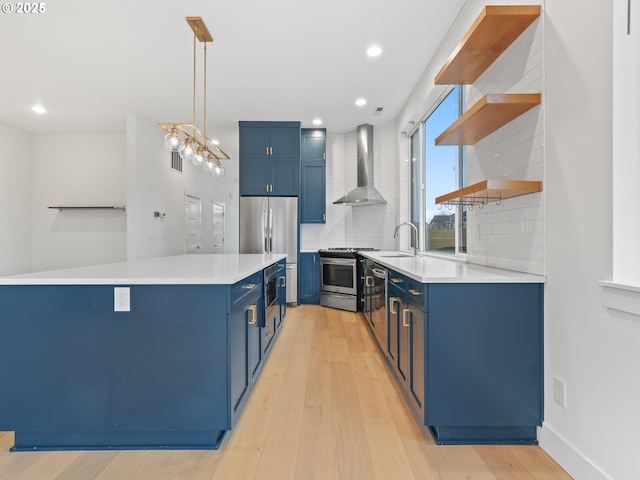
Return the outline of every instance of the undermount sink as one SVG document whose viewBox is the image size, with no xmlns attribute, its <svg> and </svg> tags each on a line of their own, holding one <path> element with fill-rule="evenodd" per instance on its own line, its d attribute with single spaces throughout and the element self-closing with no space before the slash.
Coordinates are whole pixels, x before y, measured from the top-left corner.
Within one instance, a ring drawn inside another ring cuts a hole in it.
<svg viewBox="0 0 640 480">
<path fill-rule="evenodd" d="M 410 253 L 397 252 L 393 252 L 391 253 L 386 253 L 378 255 L 381 257 L 413 257 L 414 255 Z"/>
</svg>

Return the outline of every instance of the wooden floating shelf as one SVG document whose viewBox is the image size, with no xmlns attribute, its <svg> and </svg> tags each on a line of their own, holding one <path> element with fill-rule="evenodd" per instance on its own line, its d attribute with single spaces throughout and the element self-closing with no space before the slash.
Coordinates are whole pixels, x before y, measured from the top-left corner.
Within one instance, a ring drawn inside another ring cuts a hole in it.
<svg viewBox="0 0 640 480">
<path fill-rule="evenodd" d="M 114 205 L 112 206 L 48 206 L 49 209 L 57 209 L 61 211 L 64 210 L 85 210 L 89 209 L 114 210 L 122 210 L 122 211 L 126 210 L 126 205 Z"/>
<path fill-rule="evenodd" d="M 542 181 L 513 180 L 485 180 L 483 181 L 453 192 L 440 196 L 435 199 L 435 204 L 462 205 L 483 205 L 494 201 L 499 202 L 506 199 L 538 192 L 542 191 Z"/>
<path fill-rule="evenodd" d="M 435 145 L 472 145 L 537 105 L 541 102 L 541 94 L 488 94 L 483 97 L 437 138 L 436 137 Z"/>
<path fill-rule="evenodd" d="M 513 5 L 511 6 L 486 6 L 466 34 L 435 78 L 434 83 L 447 85 L 460 84 L 472 84 L 510 45 L 540 14 L 540 5 Z"/>
</svg>

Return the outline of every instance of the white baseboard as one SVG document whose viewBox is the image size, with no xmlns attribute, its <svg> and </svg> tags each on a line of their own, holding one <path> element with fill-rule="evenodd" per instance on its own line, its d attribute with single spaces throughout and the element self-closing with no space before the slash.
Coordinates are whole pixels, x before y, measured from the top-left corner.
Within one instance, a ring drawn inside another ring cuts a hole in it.
<svg viewBox="0 0 640 480">
<path fill-rule="evenodd" d="M 547 453 L 570 475 L 577 480 L 613 480 L 608 475 L 601 470 L 560 435 L 547 425 L 543 424 L 538 430 L 538 436 L 539 446 Z"/>
</svg>

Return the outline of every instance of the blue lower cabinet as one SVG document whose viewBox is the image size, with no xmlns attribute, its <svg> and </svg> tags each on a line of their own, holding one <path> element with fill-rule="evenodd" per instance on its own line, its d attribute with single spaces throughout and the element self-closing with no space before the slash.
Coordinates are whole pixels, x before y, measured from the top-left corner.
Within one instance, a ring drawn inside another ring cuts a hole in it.
<svg viewBox="0 0 640 480">
<path fill-rule="evenodd" d="M 537 444 L 536 427 L 542 425 L 543 411 L 543 284 L 435 284 L 429 286 L 427 325 L 424 341 L 426 346 L 425 371 L 427 380 L 425 422 L 439 443 L 506 443 Z"/>
<path fill-rule="evenodd" d="M 387 342 L 385 353 L 407 402 L 420 424 L 429 429 L 438 444 L 537 444 L 537 426 L 542 425 L 543 411 L 543 284 L 421 284 L 389 269 Z"/>
<path fill-rule="evenodd" d="M 273 334 L 262 328 L 264 311 L 263 275 L 261 271 L 233 285 L 131 285 L 131 312 L 113 312 L 113 285 L 49 285 L 3 286 L 0 290 L 0 303 L 3 307 L 0 326 L 0 431 L 15 431 L 13 450 L 108 449 L 168 448 L 175 449 L 216 449 L 225 433 L 236 425 L 275 338 L 275 319 L 266 324 Z"/>
<path fill-rule="evenodd" d="M 299 258 L 299 272 L 298 276 L 299 282 L 299 302 L 302 304 L 320 304 L 320 257 L 318 253 L 300 253 Z"/>
</svg>

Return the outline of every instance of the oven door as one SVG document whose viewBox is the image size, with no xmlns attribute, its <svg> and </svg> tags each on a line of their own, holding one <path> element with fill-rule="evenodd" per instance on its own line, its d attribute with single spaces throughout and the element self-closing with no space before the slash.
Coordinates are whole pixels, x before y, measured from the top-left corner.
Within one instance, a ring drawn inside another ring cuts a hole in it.
<svg viewBox="0 0 640 480">
<path fill-rule="evenodd" d="M 335 293 L 340 293 L 354 295 L 358 294 L 357 293 L 356 259 L 336 258 L 321 257 L 321 291 Z"/>
</svg>

